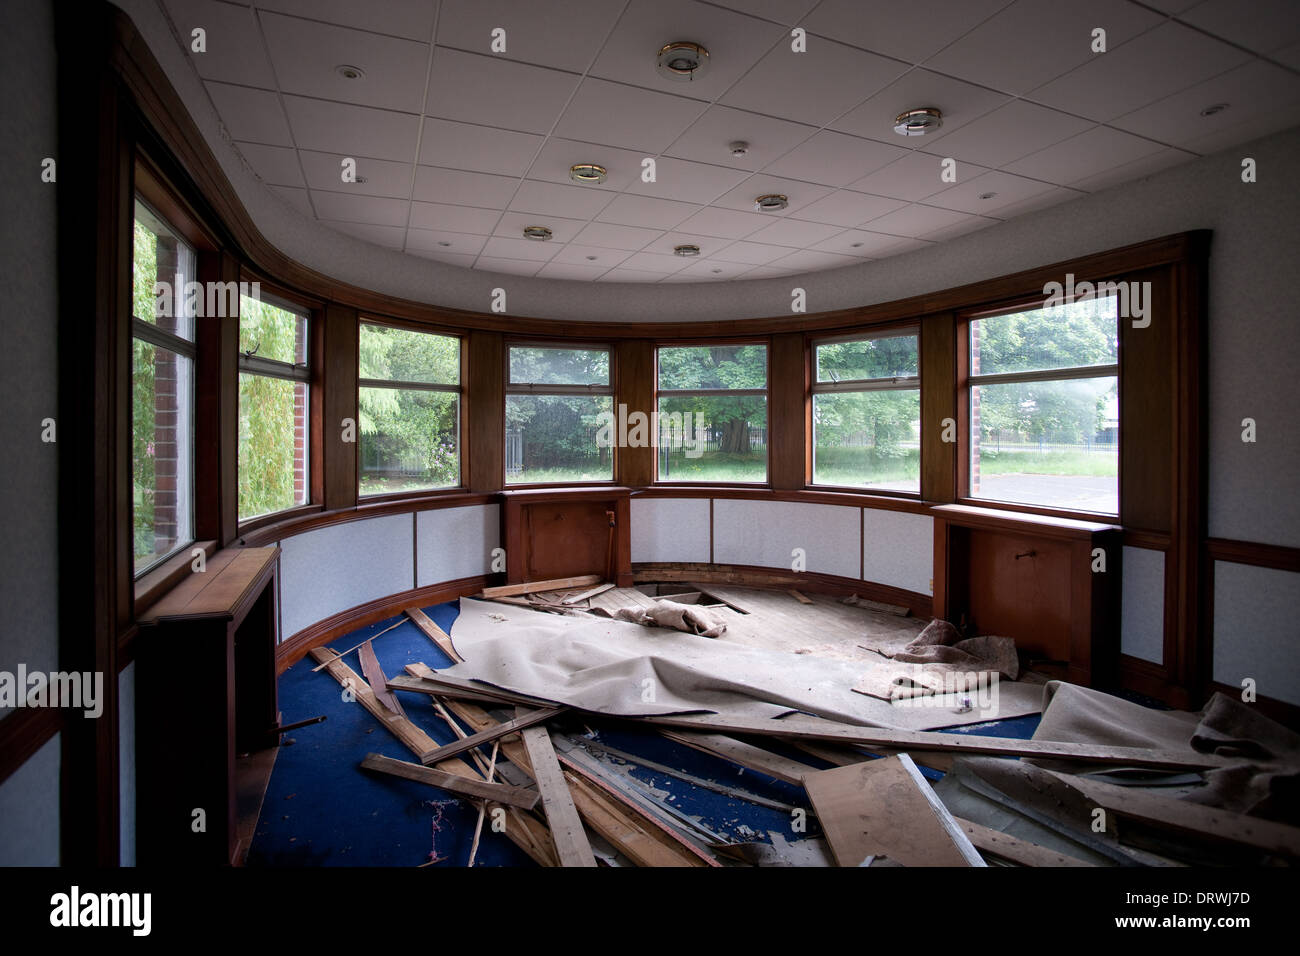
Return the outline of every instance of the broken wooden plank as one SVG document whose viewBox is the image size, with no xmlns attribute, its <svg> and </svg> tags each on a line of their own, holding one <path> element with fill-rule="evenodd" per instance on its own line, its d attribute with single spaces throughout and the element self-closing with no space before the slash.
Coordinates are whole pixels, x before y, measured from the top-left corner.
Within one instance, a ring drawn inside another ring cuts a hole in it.
<svg viewBox="0 0 1300 956">
<path fill-rule="evenodd" d="M 405 612 L 421 631 L 433 641 L 445 655 L 449 657 L 453 662 L 460 663 L 464 660 L 454 647 L 451 638 L 419 608 L 409 608 Z"/>
<path fill-rule="evenodd" d="M 1091 867 L 1095 864 L 1051 849 L 1029 841 L 1025 841 L 974 822 L 954 816 L 956 822 L 978 850 L 987 854 L 1025 866 L 1036 867 Z"/>
<path fill-rule="evenodd" d="M 546 727 L 534 726 L 524 730 L 521 736 L 531 764 L 561 866 L 570 867 L 595 867 L 596 862 L 580 818 L 566 783 Z M 525 716 L 521 709 L 516 712 L 520 717 Z"/>
<path fill-rule="evenodd" d="M 909 608 L 859 597 L 855 594 L 844 599 L 843 603 L 882 613 L 903 617 L 909 616 L 911 612 Z"/>
<path fill-rule="evenodd" d="M 483 589 L 480 596 L 490 599 L 503 596 L 588 587 L 602 583 L 602 575 L 583 575 L 565 578 L 508 585 Z"/>
<path fill-rule="evenodd" d="M 533 790 L 455 775 L 442 770 L 371 753 L 359 765 L 364 768 L 423 783 L 465 796 L 528 810 L 535 809 L 540 799 L 540 794 Z"/>
<path fill-rule="evenodd" d="M 371 690 L 375 696 L 388 710 L 402 717 L 407 717 L 400 703 L 387 687 L 387 679 L 378 661 L 370 641 L 365 641 L 358 649 L 362 671 Z"/>
<path fill-rule="evenodd" d="M 334 656 L 330 659 L 341 659 L 353 651 L 357 650 L 374 639 L 394 629 L 402 624 L 407 622 L 400 620 L 381 631 L 368 637 L 363 641 L 344 651 L 335 654 L 331 651 Z M 318 672 L 326 665 L 323 663 L 312 669 L 313 672 Z"/>
<path fill-rule="evenodd" d="M 421 756 L 421 764 L 429 765 L 463 753 L 476 747 L 553 718 L 565 709 L 557 707 L 548 707 L 534 710 L 522 717 L 519 717 L 454 742 L 439 746 Z"/>
<path fill-rule="evenodd" d="M 884 856 L 906 866 L 985 866 L 983 860 L 906 753 L 894 757 L 807 774 L 803 782 L 838 866 L 859 866 L 870 856 Z"/>
<path fill-rule="evenodd" d="M 417 692 L 433 696 L 483 700 L 510 705 L 533 707 L 558 706 L 557 702 L 549 701 L 520 694 L 490 685 L 443 674 L 430 670 L 422 670 L 417 674 L 413 669 L 418 665 L 407 665 L 409 677 L 397 676 L 388 680 L 389 688 Z"/>
<path fill-rule="evenodd" d="M 805 774 L 817 771 L 816 767 L 777 754 L 721 734 L 686 733 L 661 729 L 660 734 L 666 738 L 796 786 L 802 786 L 802 779 Z"/>
<path fill-rule="evenodd" d="M 567 606 L 573 605 L 582 600 L 588 599 L 612 589 L 617 586 L 613 583 L 608 582 L 565 598 L 560 603 Z"/>
<path fill-rule="evenodd" d="M 796 599 L 800 603 L 804 605 L 812 605 L 814 602 L 799 591 L 794 589 L 788 589 L 788 593 Z"/>
</svg>

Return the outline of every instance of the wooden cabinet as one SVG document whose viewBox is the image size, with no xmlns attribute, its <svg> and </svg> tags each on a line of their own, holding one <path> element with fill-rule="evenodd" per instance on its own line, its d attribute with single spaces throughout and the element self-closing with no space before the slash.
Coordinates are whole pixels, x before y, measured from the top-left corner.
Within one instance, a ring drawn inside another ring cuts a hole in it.
<svg viewBox="0 0 1300 956">
<path fill-rule="evenodd" d="M 273 746 L 278 742 L 275 655 L 277 628 L 276 586 L 279 547 L 223 550 L 208 560 L 206 571 L 192 573 L 142 616 L 136 646 L 137 796 L 137 853 L 140 866 L 205 866 L 232 864 L 239 849 L 236 823 L 235 756 Z"/>
<path fill-rule="evenodd" d="M 630 548 L 630 489 L 622 487 L 603 486 L 594 488 L 514 491 L 503 493 L 505 503 L 503 511 L 507 583 L 519 583 L 591 574 L 598 574 L 622 587 L 632 587 Z"/>
</svg>

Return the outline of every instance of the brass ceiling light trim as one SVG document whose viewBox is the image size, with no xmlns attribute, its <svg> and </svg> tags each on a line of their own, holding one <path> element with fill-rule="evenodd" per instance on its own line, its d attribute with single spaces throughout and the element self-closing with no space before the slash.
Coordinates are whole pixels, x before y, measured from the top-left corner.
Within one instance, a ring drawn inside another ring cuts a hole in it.
<svg viewBox="0 0 1300 956">
<path fill-rule="evenodd" d="M 788 208 L 788 196 L 781 194 L 766 194 L 755 197 L 754 204 L 754 210 L 762 212 L 768 212 L 782 210 Z"/>
<path fill-rule="evenodd" d="M 673 250 L 674 255 L 685 257 L 694 257 L 699 256 L 701 251 L 699 245 L 690 244 L 676 245 Z"/>
<path fill-rule="evenodd" d="M 709 60 L 709 53 L 706 48 L 696 43 L 684 41 L 676 41 L 662 46 L 657 56 L 657 70 L 662 76 L 675 81 L 692 81 L 706 71 Z"/>
<path fill-rule="evenodd" d="M 597 184 L 604 183 L 608 177 L 606 168 L 597 164 L 589 164 L 583 163 L 570 166 L 569 177 L 573 182 L 581 184 Z"/>
<path fill-rule="evenodd" d="M 904 111 L 895 118 L 894 130 L 897 134 L 905 136 L 920 136 L 934 131 L 940 128 L 942 124 L 942 115 L 939 109 L 932 107 L 926 107 Z"/>
<path fill-rule="evenodd" d="M 552 230 L 547 227 L 539 225 L 530 225 L 523 228 L 523 236 L 528 239 L 539 241 L 547 241 L 553 238 Z"/>
</svg>

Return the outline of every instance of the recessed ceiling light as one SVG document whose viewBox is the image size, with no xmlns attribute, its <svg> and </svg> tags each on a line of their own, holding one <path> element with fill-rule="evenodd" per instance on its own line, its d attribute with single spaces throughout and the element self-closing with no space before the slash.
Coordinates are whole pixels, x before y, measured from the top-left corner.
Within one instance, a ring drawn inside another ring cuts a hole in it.
<svg viewBox="0 0 1300 956">
<path fill-rule="evenodd" d="M 998 193 L 994 191 L 989 192 L 981 193 L 978 198 L 982 200 L 988 200 L 995 197 Z"/>
<path fill-rule="evenodd" d="M 851 243 L 851 248 L 858 248 L 862 247 L 865 243 L 858 241 Z"/>
<path fill-rule="evenodd" d="M 585 258 L 589 261 L 595 261 L 599 258 L 595 255 L 587 255 Z"/>
<path fill-rule="evenodd" d="M 691 244 L 682 244 L 674 247 L 673 251 L 675 255 L 686 257 L 694 257 L 700 255 L 700 246 Z"/>
<path fill-rule="evenodd" d="M 362 184 L 368 182 L 367 177 L 360 175 L 356 175 L 353 182 L 357 184 Z"/>
<path fill-rule="evenodd" d="M 1218 103 L 1206 107 L 1200 111 L 1200 116 L 1207 117 L 1215 115 L 1229 108 L 1230 104 L 1226 103 Z"/>
<path fill-rule="evenodd" d="M 919 136 L 935 131 L 942 125 L 942 116 L 939 109 L 931 107 L 926 107 L 906 111 L 898 115 L 895 119 L 894 131 L 900 135 L 907 136 Z"/>
<path fill-rule="evenodd" d="M 709 51 L 699 44 L 683 41 L 676 41 L 662 47 L 657 56 L 657 69 L 661 76 L 677 81 L 690 81 L 703 74 L 707 66 L 709 58 Z"/>
<path fill-rule="evenodd" d="M 784 209 L 788 207 L 788 197 L 781 194 L 766 194 L 757 197 L 754 201 L 754 207 L 756 211 L 774 211 Z"/>
<path fill-rule="evenodd" d="M 449 247 L 453 244 L 449 241 L 438 241 L 438 245 L 441 247 Z"/>
<path fill-rule="evenodd" d="M 745 141 L 732 141 L 728 146 L 730 153 L 733 157 L 738 158 L 745 156 L 749 149 L 749 143 Z"/>
<path fill-rule="evenodd" d="M 364 71 L 355 66 L 344 64 L 340 64 L 335 67 L 335 72 L 346 80 L 356 80 L 364 77 Z"/>
<path fill-rule="evenodd" d="M 594 164 L 577 164 L 570 167 L 569 177 L 572 181 L 582 184 L 597 184 L 605 182 L 607 177 L 607 170 L 602 166 Z"/>
<path fill-rule="evenodd" d="M 710 270 L 712 274 L 720 274 L 724 271 L 720 268 L 714 268 Z"/>
<path fill-rule="evenodd" d="M 523 228 L 523 236 L 526 238 L 539 241 L 547 241 L 551 239 L 553 234 L 551 229 L 547 227 L 538 225 L 530 225 Z"/>
</svg>

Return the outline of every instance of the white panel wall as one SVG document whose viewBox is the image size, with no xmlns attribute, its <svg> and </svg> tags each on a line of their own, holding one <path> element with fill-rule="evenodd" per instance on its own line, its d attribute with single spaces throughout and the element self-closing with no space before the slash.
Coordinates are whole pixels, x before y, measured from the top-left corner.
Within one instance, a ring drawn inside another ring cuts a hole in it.
<svg viewBox="0 0 1300 956">
<path fill-rule="evenodd" d="M 500 546 L 500 505 L 484 505 L 435 509 L 416 513 L 417 587 L 490 573 L 492 550 Z"/>
<path fill-rule="evenodd" d="M 863 579 L 870 582 L 893 586 L 925 595 L 932 594 L 934 536 L 933 520 L 930 516 L 894 511 L 865 508 L 864 513 L 863 556 Z"/>
<path fill-rule="evenodd" d="M 806 571 L 857 578 L 860 568 L 860 509 L 846 506 L 777 501 L 715 499 L 714 504 L 714 562 L 721 564 L 736 564 L 791 569 L 793 549 L 802 548 L 806 556 Z"/>
<path fill-rule="evenodd" d="M 1124 547 L 1122 554 L 1122 577 L 1121 652 L 1127 655 L 1158 664 L 1163 663 L 1165 554 L 1161 551 L 1128 547 Z"/>
<path fill-rule="evenodd" d="M 1258 694 L 1300 705 L 1300 620 L 1300 573 L 1226 562 L 1216 562 L 1214 572 L 1213 679 L 1237 687 L 1243 678 L 1254 678 Z"/>
<path fill-rule="evenodd" d="M 636 562 L 690 562 L 707 563 L 710 559 L 710 519 L 708 499 L 657 498 L 633 497 L 631 501 L 631 561 Z"/>
<path fill-rule="evenodd" d="M 57 734 L 0 785 L 0 867 L 15 866 L 57 866 L 59 862 L 60 757 L 61 735 Z"/>
<path fill-rule="evenodd" d="M 136 866 L 136 797 L 135 678 L 134 661 L 120 673 L 118 681 L 119 733 L 120 864 L 124 866 Z"/>
<path fill-rule="evenodd" d="M 387 595 L 408 590 L 414 586 L 414 524 L 411 514 L 397 514 L 341 523 L 301 534 L 281 541 L 281 638 L 287 638 L 308 625 L 339 612 Z"/>
</svg>

